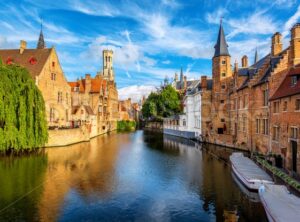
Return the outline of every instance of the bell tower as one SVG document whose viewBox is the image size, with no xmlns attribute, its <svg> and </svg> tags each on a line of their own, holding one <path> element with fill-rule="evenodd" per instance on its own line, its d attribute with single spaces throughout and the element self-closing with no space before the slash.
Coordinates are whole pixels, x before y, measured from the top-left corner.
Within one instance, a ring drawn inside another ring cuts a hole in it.
<svg viewBox="0 0 300 222">
<path fill-rule="evenodd" d="M 113 51 L 111 50 L 103 50 L 103 77 L 108 80 L 110 81 L 114 81 L 114 77 L 113 62 Z"/>
</svg>

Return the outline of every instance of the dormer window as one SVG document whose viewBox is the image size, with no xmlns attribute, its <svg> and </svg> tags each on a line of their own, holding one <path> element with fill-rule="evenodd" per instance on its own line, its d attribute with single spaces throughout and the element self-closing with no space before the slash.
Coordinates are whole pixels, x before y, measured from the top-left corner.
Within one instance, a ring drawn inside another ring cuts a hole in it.
<svg viewBox="0 0 300 222">
<path fill-rule="evenodd" d="M 297 83 L 297 76 L 292 76 L 291 79 L 291 86 L 295 86 Z"/>
<path fill-rule="evenodd" d="M 31 65 L 35 65 L 37 63 L 37 59 L 35 57 L 31 57 L 29 60 L 29 62 Z"/>
<path fill-rule="evenodd" d="M 6 59 L 6 64 L 9 65 L 13 64 L 14 60 L 10 57 L 8 57 L 7 61 Z"/>
</svg>

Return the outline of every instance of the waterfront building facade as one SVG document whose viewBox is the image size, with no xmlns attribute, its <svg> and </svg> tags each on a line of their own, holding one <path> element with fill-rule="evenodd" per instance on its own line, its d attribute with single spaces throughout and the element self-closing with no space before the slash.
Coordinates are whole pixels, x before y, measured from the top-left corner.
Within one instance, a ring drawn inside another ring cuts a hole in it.
<svg viewBox="0 0 300 222">
<path fill-rule="evenodd" d="M 27 69 L 41 92 L 44 99 L 46 111 L 46 116 L 49 127 L 69 127 L 71 118 L 71 89 L 68 84 L 60 63 L 55 47 L 47 48 L 46 46 L 42 30 L 41 30 L 36 49 L 28 49 L 26 41 L 20 40 L 20 49 L 0 49 L 0 58 L 4 64 L 17 64 Z"/>
<path fill-rule="evenodd" d="M 117 125 L 117 120 L 119 119 L 118 104 L 118 94 L 115 82 L 114 81 L 114 75 L 112 63 L 113 56 L 113 52 L 109 50 L 103 50 L 103 70 L 97 74 L 93 79 L 90 74 L 86 74 L 85 77 L 80 79 L 75 82 L 68 82 L 71 87 L 72 95 L 72 124 L 76 126 L 78 125 L 87 124 L 90 130 L 92 136 L 94 136 L 108 132 L 116 129 Z M 80 108 L 81 115 L 77 114 Z"/>
<path fill-rule="evenodd" d="M 291 38 L 289 47 L 282 49 L 282 38 L 280 33 L 275 33 L 271 39 L 271 49 L 269 54 L 259 59 L 256 51 L 253 65 L 248 65 L 248 59 L 246 55 L 242 57 L 242 66 L 238 68 L 238 63 L 234 62 L 234 69 L 230 65 L 230 56 L 223 29 L 222 24 L 220 26 L 218 38 L 213 59 L 212 75 L 213 79 L 213 85 L 211 93 L 211 111 L 210 118 L 202 129 L 202 135 L 208 142 L 234 147 L 264 154 L 275 154 L 283 159 L 283 166 L 290 171 L 299 173 L 300 159 L 299 144 L 298 140 L 299 136 L 299 124 L 300 114 L 297 109 L 298 98 L 300 89 L 298 83 L 300 72 L 298 66 L 300 62 L 300 25 L 296 24 L 291 30 Z"/>
</svg>

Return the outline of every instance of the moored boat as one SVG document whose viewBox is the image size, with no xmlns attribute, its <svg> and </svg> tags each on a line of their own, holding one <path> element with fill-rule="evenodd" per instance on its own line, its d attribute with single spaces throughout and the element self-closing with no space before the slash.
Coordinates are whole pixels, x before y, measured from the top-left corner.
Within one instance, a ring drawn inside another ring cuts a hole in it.
<svg viewBox="0 0 300 222">
<path fill-rule="evenodd" d="M 244 156 L 243 153 L 236 152 L 231 155 L 230 158 L 232 169 L 234 173 L 241 182 L 250 190 L 257 191 L 262 184 L 272 184 L 274 183 L 271 177 L 250 159 L 249 158 Z"/>
<path fill-rule="evenodd" d="M 259 187 L 259 195 L 262 203 L 264 207 L 269 221 L 272 222 L 281 222 L 296 221 L 300 221 L 300 198 L 290 193 L 286 187 L 282 185 L 277 185 L 267 184 Z"/>
</svg>

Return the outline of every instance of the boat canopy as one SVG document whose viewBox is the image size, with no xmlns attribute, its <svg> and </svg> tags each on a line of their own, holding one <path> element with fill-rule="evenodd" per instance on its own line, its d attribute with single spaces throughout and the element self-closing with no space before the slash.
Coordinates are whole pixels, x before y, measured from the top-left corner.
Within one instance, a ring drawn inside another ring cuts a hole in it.
<svg viewBox="0 0 300 222">
<path fill-rule="evenodd" d="M 282 185 L 278 185 L 266 184 L 264 189 L 260 189 L 259 194 L 263 204 L 266 209 L 267 213 L 271 216 L 273 220 L 280 222 L 295 221 L 299 221 L 300 217 L 300 198 L 290 193 L 286 187 Z"/>
<path fill-rule="evenodd" d="M 230 157 L 231 162 L 236 171 L 246 179 L 247 181 L 252 182 L 258 182 L 260 181 L 266 183 L 273 183 L 273 181 L 271 177 L 250 159 L 249 158 L 244 156 L 243 153 L 237 152 L 233 153 Z"/>
</svg>

